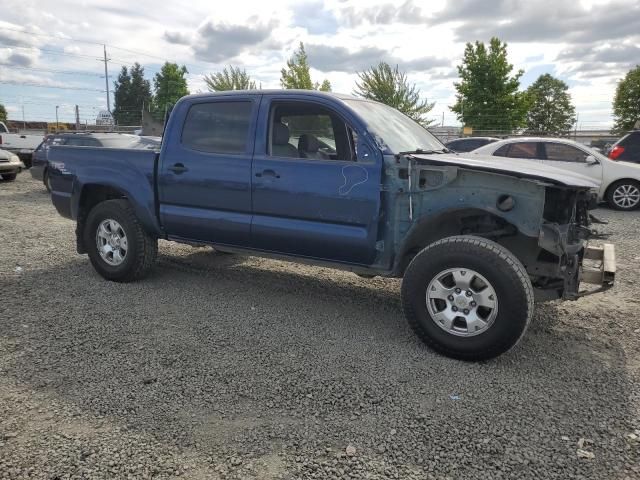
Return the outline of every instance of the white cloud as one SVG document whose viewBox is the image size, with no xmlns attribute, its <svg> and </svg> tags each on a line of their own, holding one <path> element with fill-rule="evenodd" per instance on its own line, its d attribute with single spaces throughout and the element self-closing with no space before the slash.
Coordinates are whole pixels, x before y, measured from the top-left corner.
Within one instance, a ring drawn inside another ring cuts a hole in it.
<svg viewBox="0 0 640 480">
<path fill-rule="evenodd" d="M 122 64 L 143 63 L 150 79 L 164 59 L 187 65 L 189 72 L 188 83 L 191 91 L 206 90 L 202 75 L 230 63 L 244 67 L 263 88 L 278 88 L 281 68 L 300 40 L 307 44 L 314 80 L 330 79 L 335 91 L 352 92 L 357 71 L 381 60 L 392 61 L 408 71 L 409 80 L 419 85 L 424 96 L 437 102 L 436 109 L 453 118 L 446 108 L 453 103 L 455 67 L 460 61 L 466 40 L 486 40 L 495 33 L 509 41 L 509 55 L 516 68 L 536 72 L 548 69 L 568 82 L 579 113 L 590 120 L 610 124 L 610 103 L 617 78 L 621 78 L 635 59 L 640 38 L 640 17 L 637 0 L 541 0 L 534 2 L 459 0 L 425 2 L 417 0 L 308 0 L 256 0 L 225 3 L 195 0 L 186 5 L 179 2 L 160 4 L 155 0 L 109 0 L 59 1 L 52 3 L 39 0 L 4 0 L 0 34 L 0 61 L 12 63 L 23 70 L 0 67 L 0 78 L 33 83 L 103 89 L 102 42 L 109 45 L 111 81 Z M 97 93 L 61 89 L 58 93 L 68 104 L 85 103 L 87 110 L 103 107 Z M 37 97 L 42 90 L 12 86 L 5 98 Z M 87 76 L 62 76 L 45 70 L 84 71 Z M 147 52 L 150 56 L 137 54 L 129 50 Z M 45 103 L 44 97 L 38 97 L 37 102 Z M 22 29 L 38 35 L 25 34 Z"/>
</svg>

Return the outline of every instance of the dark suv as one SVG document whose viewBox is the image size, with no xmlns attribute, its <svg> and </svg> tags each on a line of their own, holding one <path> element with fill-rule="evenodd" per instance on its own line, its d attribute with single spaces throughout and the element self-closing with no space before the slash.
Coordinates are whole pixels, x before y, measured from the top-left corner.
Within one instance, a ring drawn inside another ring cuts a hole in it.
<svg viewBox="0 0 640 480">
<path fill-rule="evenodd" d="M 615 143 L 612 147 L 608 154 L 609 158 L 613 160 L 625 161 L 629 162 L 640 163 L 640 130 L 635 130 L 630 132 Z"/>
<path fill-rule="evenodd" d="M 449 142 L 444 145 L 449 149 L 455 152 L 469 152 L 486 145 L 495 142 L 499 140 L 498 138 L 490 137 L 468 137 L 464 138 L 460 138 Z"/>
<path fill-rule="evenodd" d="M 47 135 L 42 142 L 33 153 L 32 160 L 31 174 L 34 179 L 43 181 L 48 191 L 51 191 L 49 183 L 47 163 L 49 146 L 59 145 L 83 147 L 130 148 L 137 149 L 160 149 L 160 137 L 143 137 L 135 135 L 111 132 L 107 132 L 93 133 L 87 132 L 85 133 L 60 133 Z"/>
</svg>

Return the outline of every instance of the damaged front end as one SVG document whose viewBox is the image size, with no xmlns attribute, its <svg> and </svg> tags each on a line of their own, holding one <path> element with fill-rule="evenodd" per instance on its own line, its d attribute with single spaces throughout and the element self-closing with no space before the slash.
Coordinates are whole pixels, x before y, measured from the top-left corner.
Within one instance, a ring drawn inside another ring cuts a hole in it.
<svg viewBox="0 0 640 480">
<path fill-rule="evenodd" d="M 614 246 L 606 243 L 602 246 L 588 246 L 590 240 L 607 238 L 592 228 L 592 223 L 602 223 L 589 214 L 589 210 L 595 207 L 594 194 L 587 189 L 582 189 L 553 186 L 546 186 L 543 220 L 538 237 L 538 245 L 541 249 L 536 266 L 537 275 L 531 278 L 535 287 L 547 291 L 549 298 L 562 298 L 572 300 L 588 294 L 599 292 L 612 287 L 614 283 L 616 267 Z M 580 290 L 581 283 L 596 285 L 597 289 L 587 290 Z"/>
</svg>

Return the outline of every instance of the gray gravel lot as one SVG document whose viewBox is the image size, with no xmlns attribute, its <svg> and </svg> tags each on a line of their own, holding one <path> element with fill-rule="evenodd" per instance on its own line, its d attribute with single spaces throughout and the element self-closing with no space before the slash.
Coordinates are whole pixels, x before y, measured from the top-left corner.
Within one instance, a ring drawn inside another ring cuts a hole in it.
<svg viewBox="0 0 640 480">
<path fill-rule="evenodd" d="M 137 284 L 111 284 L 95 274 L 86 257 L 75 253 L 74 224 L 57 215 L 43 186 L 23 173 L 15 182 L 0 184 L 0 478 L 208 478 L 483 479 L 640 479 L 640 412 L 639 405 L 640 213 L 596 212 L 609 223 L 618 254 L 619 280 L 614 290 L 574 302 L 539 305 L 532 327 L 518 348 L 494 361 L 473 364 L 447 359 L 426 349 L 409 330 L 400 312 L 398 280 L 362 279 L 350 273 L 241 256 L 161 242 L 159 264 L 149 278 Z"/>
</svg>

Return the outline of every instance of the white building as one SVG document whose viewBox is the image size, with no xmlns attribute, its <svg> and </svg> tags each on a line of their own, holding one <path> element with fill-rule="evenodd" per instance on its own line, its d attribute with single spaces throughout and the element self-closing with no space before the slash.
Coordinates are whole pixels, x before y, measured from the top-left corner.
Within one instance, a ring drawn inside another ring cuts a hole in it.
<svg viewBox="0 0 640 480">
<path fill-rule="evenodd" d="M 110 112 L 106 110 L 100 110 L 96 118 L 96 125 L 101 126 L 112 126 L 114 125 L 114 121 L 112 116 Z"/>
</svg>

